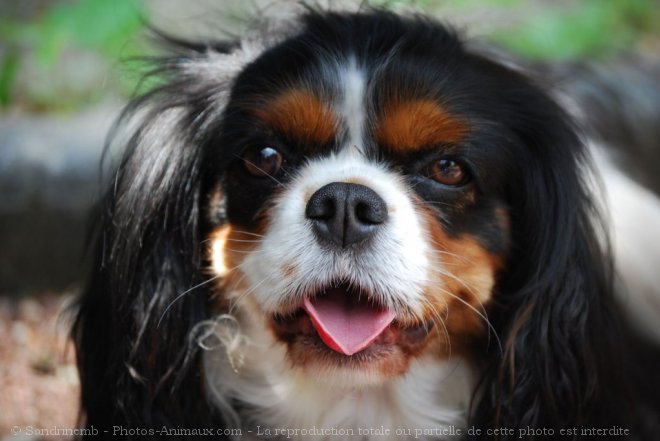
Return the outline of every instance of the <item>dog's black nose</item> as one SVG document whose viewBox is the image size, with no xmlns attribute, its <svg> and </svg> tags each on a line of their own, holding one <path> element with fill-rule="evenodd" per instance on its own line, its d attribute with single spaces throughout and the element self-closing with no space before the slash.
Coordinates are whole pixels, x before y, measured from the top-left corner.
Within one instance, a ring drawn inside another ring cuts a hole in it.
<svg viewBox="0 0 660 441">
<path fill-rule="evenodd" d="M 328 241 L 340 247 L 345 247 L 362 242 L 366 239 L 382 224 L 387 220 L 388 216 L 386 203 L 375 191 L 364 185 L 348 183 L 335 182 L 326 185 L 317 190 L 308 201 L 306 208 L 306 217 L 313 221 L 314 232 L 323 240 Z"/>
</svg>

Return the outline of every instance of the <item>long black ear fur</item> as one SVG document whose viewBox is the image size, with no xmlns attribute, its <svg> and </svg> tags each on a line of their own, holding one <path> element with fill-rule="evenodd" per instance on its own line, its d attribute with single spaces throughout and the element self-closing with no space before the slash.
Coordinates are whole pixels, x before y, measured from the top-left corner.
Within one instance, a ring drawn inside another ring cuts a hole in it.
<svg viewBox="0 0 660 441">
<path fill-rule="evenodd" d="M 202 174 L 201 149 L 205 124 L 217 117 L 218 105 L 226 91 L 228 78 L 196 78 L 190 63 L 205 62 L 209 52 L 216 56 L 232 47 L 226 43 L 197 47 L 176 42 L 179 56 L 158 60 L 159 67 L 153 73 L 165 79 L 165 84 L 131 103 L 119 119 L 113 140 L 127 139 L 125 152 L 114 177 L 113 184 L 99 205 L 94 227 L 95 268 L 80 300 L 72 334 L 75 342 L 82 389 L 82 417 L 87 427 L 96 427 L 102 437 L 120 434 L 131 439 L 131 433 L 116 432 L 117 428 L 204 427 L 223 428 L 222 417 L 207 403 L 194 342 L 189 341 L 193 326 L 207 317 L 209 295 L 203 286 L 180 296 L 202 282 L 204 261 L 200 217 Z M 124 130 L 133 126 L 127 138 Z"/>
<path fill-rule="evenodd" d="M 517 429 L 514 438 L 520 435 L 519 429 L 553 428 L 558 436 L 560 428 L 580 426 L 608 427 L 620 421 L 625 411 L 621 398 L 624 394 L 621 382 L 621 331 L 614 308 L 612 288 L 612 270 L 601 218 L 587 189 L 589 156 L 577 133 L 558 105 L 521 77 L 515 94 L 509 97 L 514 114 L 505 115 L 517 141 L 527 148 L 519 150 L 517 180 L 505 191 L 510 205 L 513 249 L 508 265 L 498 284 L 490 315 L 503 343 L 503 351 L 493 348 L 478 392 L 480 396 L 472 422 L 480 427 L 503 427 Z"/>
</svg>

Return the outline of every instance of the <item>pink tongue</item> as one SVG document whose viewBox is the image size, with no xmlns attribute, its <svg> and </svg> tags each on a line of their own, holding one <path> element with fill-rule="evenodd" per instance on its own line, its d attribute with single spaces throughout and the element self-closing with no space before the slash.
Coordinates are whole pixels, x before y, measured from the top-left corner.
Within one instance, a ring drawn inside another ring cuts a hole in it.
<svg viewBox="0 0 660 441">
<path fill-rule="evenodd" d="M 358 302 L 351 299 L 344 289 L 334 289 L 328 293 L 313 300 L 304 299 L 304 308 L 312 320 L 314 326 L 323 342 L 332 349 L 347 355 L 352 355 L 366 348 L 385 330 L 395 317 L 393 311 L 376 309 L 367 302 Z"/>
</svg>

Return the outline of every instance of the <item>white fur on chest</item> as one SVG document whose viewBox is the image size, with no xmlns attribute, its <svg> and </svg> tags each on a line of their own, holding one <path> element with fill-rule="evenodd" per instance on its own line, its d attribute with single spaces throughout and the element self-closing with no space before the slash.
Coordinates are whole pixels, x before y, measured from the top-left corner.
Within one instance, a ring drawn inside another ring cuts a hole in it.
<svg viewBox="0 0 660 441">
<path fill-rule="evenodd" d="M 235 350 L 232 357 L 244 357 L 241 366 L 231 366 L 224 343 L 217 344 L 215 349 L 206 351 L 204 355 L 205 376 L 210 397 L 225 415 L 231 415 L 231 424 L 241 429 L 242 439 L 268 439 L 268 435 L 278 438 L 300 440 L 342 439 L 341 433 L 350 438 L 364 440 L 400 440 L 406 433 L 419 439 L 443 439 L 443 437 L 425 435 L 464 429 L 474 381 L 472 371 L 465 361 L 457 357 L 443 361 L 430 357 L 414 360 L 405 376 L 382 385 L 356 388 L 350 388 L 325 383 L 323 377 L 307 374 L 291 367 L 286 358 L 284 346 L 277 343 L 264 331 L 250 332 L 243 347 Z"/>
</svg>

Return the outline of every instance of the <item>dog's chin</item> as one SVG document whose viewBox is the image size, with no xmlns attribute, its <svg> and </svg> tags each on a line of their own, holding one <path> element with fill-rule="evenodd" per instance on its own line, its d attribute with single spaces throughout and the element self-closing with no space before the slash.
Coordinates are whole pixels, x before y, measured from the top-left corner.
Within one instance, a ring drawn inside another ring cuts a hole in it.
<svg viewBox="0 0 660 441">
<path fill-rule="evenodd" d="M 307 308 L 301 306 L 292 312 L 270 315 L 269 321 L 277 339 L 286 346 L 287 357 L 292 366 L 300 370 L 311 379 L 328 385 L 340 387 L 350 387 L 369 386 L 384 383 L 405 374 L 412 360 L 427 350 L 434 334 L 433 326 L 425 323 L 400 320 L 396 317 L 362 348 L 355 352 L 348 354 L 328 342 L 328 338 Z M 346 292 L 349 296 L 354 293 Z"/>
</svg>

